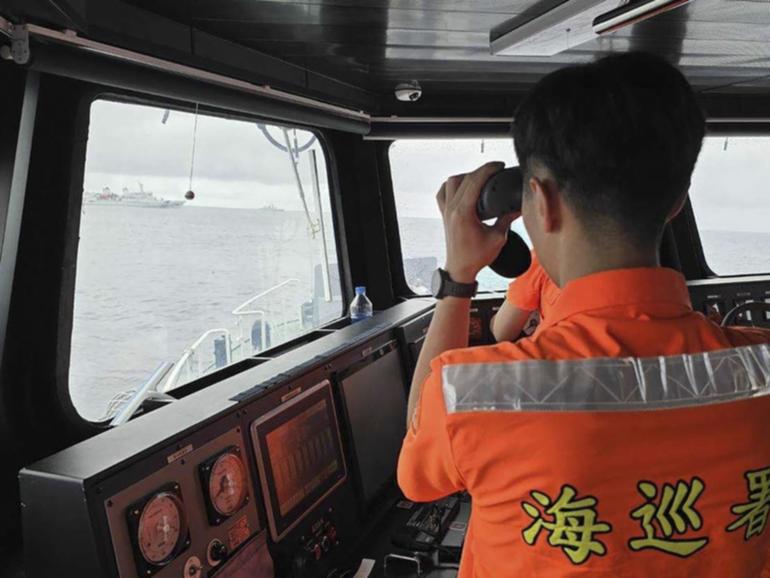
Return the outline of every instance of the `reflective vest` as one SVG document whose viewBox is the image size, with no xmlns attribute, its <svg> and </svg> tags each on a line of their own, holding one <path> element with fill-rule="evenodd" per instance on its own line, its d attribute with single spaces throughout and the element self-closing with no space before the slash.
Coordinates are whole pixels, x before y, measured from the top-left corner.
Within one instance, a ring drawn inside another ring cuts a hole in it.
<svg viewBox="0 0 770 578">
<path fill-rule="evenodd" d="M 426 396 L 443 396 L 448 437 L 430 442 L 446 445 L 453 464 L 432 464 L 422 480 L 417 465 L 399 469 L 399 481 L 407 495 L 432 499 L 429 479 L 468 490 L 473 499 L 471 525 L 459 576 L 483 578 L 758 578 L 770 557 L 770 347 L 757 345 L 695 354 L 647 358 L 598 358 L 563 361 L 522 361 L 491 363 L 446 363 L 440 367 L 442 391 L 422 391 Z"/>
</svg>

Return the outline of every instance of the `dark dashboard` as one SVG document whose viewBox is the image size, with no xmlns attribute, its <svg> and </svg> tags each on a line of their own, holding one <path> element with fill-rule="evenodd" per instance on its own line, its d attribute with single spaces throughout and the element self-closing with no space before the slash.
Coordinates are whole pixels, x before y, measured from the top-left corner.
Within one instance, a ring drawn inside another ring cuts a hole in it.
<svg viewBox="0 0 770 578">
<path fill-rule="evenodd" d="M 369 320 L 341 329 L 133 421 L 78 444 L 25 469 L 20 474 L 23 509 L 26 576 L 50 576 L 65 567 L 71 576 L 137 577 L 326 576 L 338 569 L 349 569 L 399 499 L 395 483 L 395 466 L 404 434 L 409 368 L 401 344 L 403 330 L 416 318 L 428 324 L 432 300 L 413 299 Z"/>
<path fill-rule="evenodd" d="M 377 315 L 373 319 L 342 328 L 126 424 L 78 444 L 22 470 L 20 477 L 23 507 L 26 577 L 48 577 L 67 567 L 68 575 L 130 578 L 156 576 L 282 578 L 350 576 L 364 563 L 358 576 L 384 576 L 384 558 L 408 552 L 410 548 L 398 548 L 393 537 L 422 515 L 400 496 L 395 483 L 395 468 L 404 432 L 408 384 L 432 316 L 432 299 L 413 299 Z M 769 301 L 768 278 L 758 277 L 731 284 L 717 279 L 689 283 L 694 307 L 706 313 L 724 312 L 747 301 Z M 488 324 L 502 302 L 502 294 L 482 296 L 473 301 L 470 329 L 471 345 L 492 342 Z M 436 515 L 456 530 L 465 528 L 455 518 L 471 508 L 459 498 Z M 768 325 L 765 311 L 749 311 L 736 321 L 743 324 Z M 459 531 L 454 541 L 459 555 L 464 532 Z"/>
</svg>

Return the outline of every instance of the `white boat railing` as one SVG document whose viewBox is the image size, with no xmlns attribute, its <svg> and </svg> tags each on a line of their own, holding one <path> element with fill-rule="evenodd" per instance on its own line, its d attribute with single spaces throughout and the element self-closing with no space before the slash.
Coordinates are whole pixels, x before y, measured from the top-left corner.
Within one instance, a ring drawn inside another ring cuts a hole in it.
<svg viewBox="0 0 770 578">
<path fill-rule="evenodd" d="M 166 392 L 186 382 L 202 376 L 223 365 L 216 357 L 216 353 L 208 355 L 204 363 L 199 353 L 202 346 L 213 336 L 222 336 L 225 340 L 225 365 L 250 357 L 268 348 L 273 344 L 280 344 L 304 332 L 302 305 L 296 305 L 303 302 L 302 287 L 299 279 L 290 278 L 250 298 L 231 311 L 236 318 L 235 331 L 224 328 L 211 329 L 205 332 L 183 352 L 166 379 L 158 386 L 157 391 Z M 259 327 L 258 342 L 254 341 L 253 328 Z M 250 323 L 245 322 L 250 318 L 254 320 Z M 279 298 L 271 300 L 271 295 Z"/>
<path fill-rule="evenodd" d="M 249 354 L 255 354 L 268 348 L 273 343 L 283 342 L 303 331 L 303 321 L 301 303 L 305 301 L 304 296 L 296 294 L 302 291 L 300 280 L 295 278 L 290 278 L 248 299 L 233 310 L 232 314 L 237 317 L 238 339 L 242 355 L 243 346 L 247 343 L 252 343 L 252 350 Z M 259 326 L 259 343 L 253 343 L 251 333 L 244 335 L 244 330 L 247 326 L 251 330 L 257 322 Z M 245 323 L 245 319 L 253 317 L 253 321 L 250 325 Z M 278 295 L 278 300 L 267 300 L 272 295 Z"/>
<path fill-rule="evenodd" d="M 226 366 L 232 362 L 231 334 L 229 330 L 224 328 L 216 328 L 204 332 L 191 346 L 186 349 L 175 364 L 171 372 L 168 377 L 158 389 L 157 391 L 166 392 L 176 387 L 178 381 L 181 375 L 184 370 L 189 370 L 188 366 L 196 361 L 196 354 L 199 347 L 212 335 L 220 334 L 224 336 L 225 342 Z M 200 371 L 196 371 L 195 374 L 200 374 Z"/>
<path fill-rule="evenodd" d="M 295 278 L 290 278 L 250 298 L 237 307 L 232 312 L 233 315 L 240 316 L 252 314 L 262 313 L 262 310 L 250 310 L 247 308 L 257 301 L 283 287 L 294 284 L 295 285 L 299 283 L 299 280 Z"/>
<path fill-rule="evenodd" d="M 173 399 L 165 395 L 164 390 L 159 390 L 158 385 L 172 368 L 172 364 L 168 362 L 163 362 L 156 369 L 143 385 L 136 390 L 115 397 L 108 408 L 105 418 L 110 420 L 110 425 L 114 427 L 122 424 L 130 420 L 142 404 L 148 399 L 154 398 L 158 400 L 168 402 L 173 401 Z"/>
</svg>

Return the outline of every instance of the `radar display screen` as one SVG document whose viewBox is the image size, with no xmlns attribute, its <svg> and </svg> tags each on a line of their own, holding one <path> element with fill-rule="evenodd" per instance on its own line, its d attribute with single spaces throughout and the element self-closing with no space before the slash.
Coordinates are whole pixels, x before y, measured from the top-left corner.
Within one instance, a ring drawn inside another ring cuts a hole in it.
<svg viewBox="0 0 770 578">
<path fill-rule="evenodd" d="M 351 439 L 358 467 L 354 468 L 362 491 L 364 503 L 367 508 L 381 490 L 394 480 L 398 457 L 406 431 L 405 418 L 407 411 L 406 387 L 398 349 L 386 347 L 379 358 L 341 377 L 341 386 L 347 417 L 351 430 Z"/>
<path fill-rule="evenodd" d="M 273 538 L 277 541 L 307 514 L 320 501 L 345 479 L 346 471 L 329 381 L 326 381 L 303 392 L 253 423 L 251 429 Z"/>
</svg>

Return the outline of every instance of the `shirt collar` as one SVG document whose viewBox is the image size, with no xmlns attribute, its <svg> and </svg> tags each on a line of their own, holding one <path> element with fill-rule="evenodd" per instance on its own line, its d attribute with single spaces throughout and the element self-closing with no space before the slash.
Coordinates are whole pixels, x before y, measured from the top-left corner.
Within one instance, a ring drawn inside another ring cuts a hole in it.
<svg viewBox="0 0 770 578">
<path fill-rule="evenodd" d="M 661 303 L 670 304 L 690 311 L 692 307 L 685 279 L 680 273 L 672 269 L 662 267 L 644 268 L 616 269 L 597 273 L 574 279 L 565 285 L 543 325 L 546 327 L 557 323 L 573 315 L 592 310 L 615 307 Z"/>
</svg>

